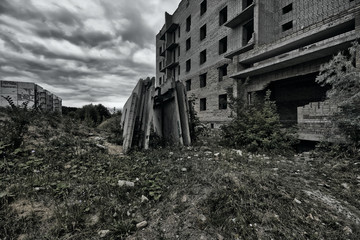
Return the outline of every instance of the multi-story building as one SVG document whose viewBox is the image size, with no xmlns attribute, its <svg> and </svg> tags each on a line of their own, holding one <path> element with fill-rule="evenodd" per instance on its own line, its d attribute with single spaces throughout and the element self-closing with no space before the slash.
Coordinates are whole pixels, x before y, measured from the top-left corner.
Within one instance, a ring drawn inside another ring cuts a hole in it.
<svg viewBox="0 0 360 240">
<path fill-rule="evenodd" d="M 272 92 L 272 97 L 277 103 L 278 111 L 283 122 L 291 124 L 298 122 L 298 108 L 313 102 L 319 102 L 325 99 L 326 89 L 318 85 L 315 81 L 320 65 L 330 60 L 332 56 L 341 50 L 347 50 L 353 41 L 360 38 L 360 0 L 305 0 L 299 1 L 287 0 L 182 0 L 173 15 L 165 13 L 165 24 L 156 37 L 157 55 L 156 81 L 159 87 L 166 81 L 181 81 L 186 85 L 189 97 L 196 96 L 196 108 L 200 120 L 214 127 L 229 120 L 230 111 L 227 105 L 228 96 L 227 89 L 231 89 L 235 95 L 240 91 L 245 93 L 247 101 L 251 104 L 255 96 L 262 96 L 269 88 Z M 360 65 L 359 56 L 356 64 Z M 247 86 L 243 84 L 246 80 Z"/>
<path fill-rule="evenodd" d="M 34 83 L 22 82 L 4 81 L 0 81 L 0 106 L 6 106 L 9 104 L 5 97 L 10 97 L 14 104 L 20 106 L 26 103 L 29 108 L 33 107 L 38 108 L 45 111 L 57 111 L 61 112 L 62 106 L 62 99 L 56 96 L 50 92 L 44 89 L 40 86 Z"/>
</svg>

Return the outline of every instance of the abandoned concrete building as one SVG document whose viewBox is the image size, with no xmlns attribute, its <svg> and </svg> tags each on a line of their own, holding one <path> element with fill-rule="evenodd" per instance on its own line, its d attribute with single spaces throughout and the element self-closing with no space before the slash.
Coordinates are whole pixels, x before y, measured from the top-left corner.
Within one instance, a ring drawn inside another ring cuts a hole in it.
<svg viewBox="0 0 360 240">
<path fill-rule="evenodd" d="M 0 83 L 0 107 L 8 106 L 9 104 L 5 97 L 10 97 L 15 105 L 20 106 L 24 103 L 27 103 L 27 107 L 30 108 L 34 107 L 46 111 L 56 111 L 61 112 L 62 108 L 62 99 L 38 85 L 34 83 L 24 82 L 5 81 L 1 80 Z"/>
<path fill-rule="evenodd" d="M 314 141 L 319 140 L 321 124 L 331 112 L 336 111 L 336 107 L 324 102 L 326 95 L 326 89 L 319 86 L 315 81 L 321 64 L 329 61 L 333 55 L 342 50 L 347 50 L 353 41 L 360 38 L 360 0 L 304 0 L 300 1 L 288 0 L 182 0 L 173 15 L 165 13 L 165 23 L 156 37 L 156 86 L 160 87 L 169 82 L 181 81 L 186 87 L 187 96 L 196 98 L 195 108 L 201 121 L 216 128 L 229 120 L 230 110 L 228 106 L 228 89 L 232 89 L 232 93 L 237 96 L 240 91 L 245 92 L 246 101 L 251 104 L 255 95 L 262 96 L 269 88 L 272 92 L 272 99 L 276 101 L 282 122 L 289 125 L 298 124 L 303 126 L 299 134 L 300 139 Z M 248 83 L 244 89 L 238 89 L 246 79 Z M 356 64 L 360 66 L 359 55 Z"/>
</svg>

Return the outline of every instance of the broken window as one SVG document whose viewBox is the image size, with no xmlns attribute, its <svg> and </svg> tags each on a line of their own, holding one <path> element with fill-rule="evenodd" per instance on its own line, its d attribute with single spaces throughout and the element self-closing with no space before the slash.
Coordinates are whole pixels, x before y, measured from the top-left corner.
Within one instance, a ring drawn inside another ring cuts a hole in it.
<svg viewBox="0 0 360 240">
<path fill-rule="evenodd" d="M 282 25 L 282 31 L 284 32 L 293 28 L 293 21 L 290 21 Z"/>
<path fill-rule="evenodd" d="M 191 89 L 191 79 L 187 80 L 186 81 L 186 91 L 190 91 Z"/>
<path fill-rule="evenodd" d="M 186 61 L 186 71 L 189 72 L 191 68 L 191 59 L 190 59 Z"/>
<path fill-rule="evenodd" d="M 227 64 L 222 66 L 218 69 L 219 71 L 219 82 L 222 81 L 224 76 L 227 76 L 227 67 L 228 65 Z"/>
<path fill-rule="evenodd" d="M 223 95 L 219 95 L 219 109 L 227 109 L 227 94 L 221 94 Z"/>
<path fill-rule="evenodd" d="M 201 98 L 200 101 L 200 111 L 206 111 L 206 98 Z"/>
<path fill-rule="evenodd" d="M 189 32 L 191 27 L 191 14 L 186 20 L 186 31 Z"/>
<path fill-rule="evenodd" d="M 163 84 L 162 83 L 162 77 L 160 77 L 159 80 L 159 85 Z"/>
<path fill-rule="evenodd" d="M 227 37 L 222 38 L 219 42 L 219 55 L 220 55 L 226 52 L 227 50 Z"/>
<path fill-rule="evenodd" d="M 254 30 L 254 22 L 252 18 L 250 21 L 243 25 L 243 46 L 246 46 L 250 41 L 251 39 L 252 41 Z"/>
<path fill-rule="evenodd" d="M 178 67 L 178 74 L 179 76 L 181 71 L 180 70 L 180 64 Z"/>
<path fill-rule="evenodd" d="M 207 73 L 203 73 L 205 74 L 201 74 L 199 77 L 200 81 L 200 88 L 202 88 L 206 86 L 207 84 Z"/>
<path fill-rule="evenodd" d="M 206 49 L 201 52 L 200 53 L 200 64 L 202 64 L 206 62 L 207 58 L 206 53 Z"/>
<path fill-rule="evenodd" d="M 282 13 L 285 14 L 291 12 L 293 10 L 293 6 L 291 2 L 290 4 L 289 4 L 286 6 L 282 8 Z"/>
<path fill-rule="evenodd" d="M 200 15 L 203 15 L 207 10 L 207 0 L 204 0 L 200 5 Z"/>
<path fill-rule="evenodd" d="M 200 28 L 200 40 L 202 40 L 206 38 L 207 33 L 206 28 L 206 24 L 204 25 Z"/>
<path fill-rule="evenodd" d="M 191 38 L 188 38 L 186 41 L 186 50 L 189 50 L 191 47 Z"/>
<path fill-rule="evenodd" d="M 219 13 L 219 24 L 220 26 L 227 22 L 227 6 L 223 8 Z"/>
</svg>

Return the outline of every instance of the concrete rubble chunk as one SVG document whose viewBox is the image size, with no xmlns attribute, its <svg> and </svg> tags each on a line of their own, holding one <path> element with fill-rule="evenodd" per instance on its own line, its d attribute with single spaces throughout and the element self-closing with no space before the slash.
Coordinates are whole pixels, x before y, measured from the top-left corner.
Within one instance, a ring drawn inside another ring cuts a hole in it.
<svg viewBox="0 0 360 240">
<path fill-rule="evenodd" d="M 122 187 L 126 186 L 127 187 L 134 187 L 135 185 L 135 183 L 130 181 L 120 180 L 118 182 L 118 186 Z"/>
<path fill-rule="evenodd" d="M 101 238 L 105 238 L 110 231 L 111 230 L 100 230 L 98 233 L 99 237 Z"/>
<path fill-rule="evenodd" d="M 136 228 L 139 229 L 145 228 L 148 224 L 147 221 L 143 221 L 141 222 L 137 224 L 136 223 Z"/>
<path fill-rule="evenodd" d="M 141 201 L 142 203 L 147 202 L 150 200 L 145 196 L 143 194 L 141 197 Z"/>
</svg>

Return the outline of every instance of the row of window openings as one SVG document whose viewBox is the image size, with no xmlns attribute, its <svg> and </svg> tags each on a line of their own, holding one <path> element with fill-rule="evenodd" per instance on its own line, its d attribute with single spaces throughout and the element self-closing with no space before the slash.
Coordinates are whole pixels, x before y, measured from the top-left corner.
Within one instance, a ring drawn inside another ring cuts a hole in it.
<svg viewBox="0 0 360 240">
<path fill-rule="evenodd" d="M 226 23 L 228 19 L 228 15 L 227 6 L 225 6 L 221 11 L 220 9 L 219 16 L 219 26 L 221 26 Z M 207 10 L 207 4 L 206 0 L 205 0 L 201 3 L 200 8 L 200 15 L 203 15 Z M 191 29 L 191 15 L 187 17 L 186 22 L 186 30 L 188 33 Z"/>
<path fill-rule="evenodd" d="M 218 102 L 219 106 L 218 104 L 219 109 L 227 109 L 227 94 L 221 94 L 223 95 L 219 95 L 218 100 Z M 207 109 L 207 99 L 205 98 L 201 98 L 200 101 L 200 111 L 206 111 Z"/>
<path fill-rule="evenodd" d="M 221 66 L 223 67 L 218 68 L 218 76 L 219 82 L 223 81 L 223 79 L 226 75 L 227 77 L 227 65 Z M 199 76 L 200 88 L 202 88 L 206 87 L 207 83 L 207 73 L 205 73 L 200 75 Z M 190 79 L 186 81 L 186 90 L 189 91 L 192 89 L 192 83 L 191 79 Z"/>
</svg>

